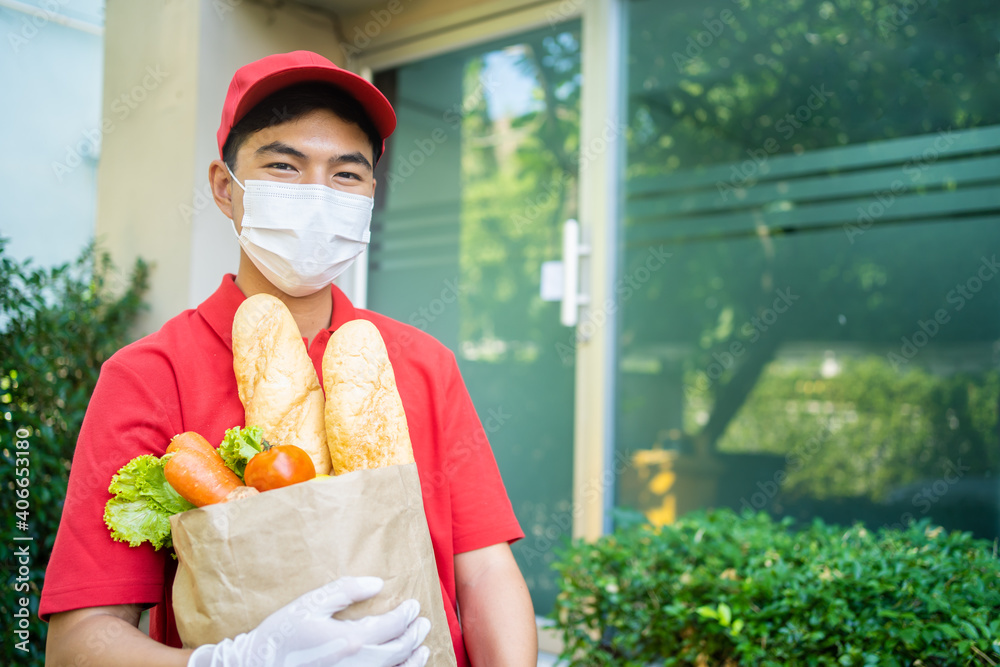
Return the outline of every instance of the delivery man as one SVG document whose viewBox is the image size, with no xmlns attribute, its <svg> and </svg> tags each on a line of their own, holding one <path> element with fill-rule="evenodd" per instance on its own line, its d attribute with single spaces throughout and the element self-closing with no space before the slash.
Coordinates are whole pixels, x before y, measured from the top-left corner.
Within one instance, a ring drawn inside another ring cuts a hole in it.
<svg viewBox="0 0 1000 667">
<path fill-rule="evenodd" d="M 267 57 L 238 69 L 229 87 L 217 136 L 221 157 L 209 166 L 209 180 L 217 206 L 230 219 L 242 251 L 237 274 L 225 276 L 216 292 L 200 305 L 171 319 L 157 332 L 122 349 L 104 364 L 78 440 L 61 522 L 43 589 L 39 614 L 49 621 L 47 665 L 173 665 L 242 667 L 248 665 L 422 666 L 427 650 L 419 647 L 430 625 L 412 600 L 388 613 L 353 622 L 332 619 L 334 611 L 378 593 L 382 580 L 369 577 L 339 579 L 279 609 L 254 630 L 216 645 L 182 650 L 172 614 L 171 589 L 176 563 L 166 552 L 114 542 L 101 518 L 111 476 L 128 461 L 141 454 L 162 455 L 173 434 L 193 430 L 218 443 L 227 428 L 245 424 L 232 366 L 231 328 L 236 309 L 246 297 L 264 292 L 282 299 L 293 316 L 318 370 L 329 334 L 349 320 L 363 318 L 375 323 L 386 343 L 406 413 L 450 629 L 459 665 L 535 665 L 538 643 L 531 600 L 508 543 L 522 537 L 491 450 L 450 351 L 418 329 L 354 306 L 332 282 L 362 252 L 368 241 L 375 182 L 372 172 L 397 121 L 389 103 L 373 85 L 314 53 L 300 51 Z M 149 637 L 137 629 L 141 611 L 151 607 Z"/>
</svg>

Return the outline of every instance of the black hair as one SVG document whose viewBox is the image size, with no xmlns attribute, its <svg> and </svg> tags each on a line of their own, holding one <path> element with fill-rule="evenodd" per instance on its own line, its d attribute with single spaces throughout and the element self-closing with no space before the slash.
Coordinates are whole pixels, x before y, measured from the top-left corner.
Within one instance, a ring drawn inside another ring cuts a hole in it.
<svg viewBox="0 0 1000 667">
<path fill-rule="evenodd" d="M 236 157 L 239 150 L 251 135 L 268 127 L 295 120 L 315 110 L 328 110 L 346 122 L 355 124 L 366 134 L 371 144 L 374 160 L 373 165 L 379 161 L 383 141 L 370 118 L 357 100 L 338 87 L 322 82 L 306 82 L 287 87 L 270 95 L 257 104 L 241 119 L 231 129 L 223 147 L 223 160 L 235 173 L 236 167 Z"/>
</svg>

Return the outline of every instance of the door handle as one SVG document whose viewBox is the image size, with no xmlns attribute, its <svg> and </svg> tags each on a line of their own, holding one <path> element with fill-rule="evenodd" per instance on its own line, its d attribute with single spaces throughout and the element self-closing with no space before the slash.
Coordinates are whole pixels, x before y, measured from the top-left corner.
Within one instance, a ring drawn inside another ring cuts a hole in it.
<svg viewBox="0 0 1000 667">
<path fill-rule="evenodd" d="M 589 303 L 589 295 L 580 292 L 580 257 L 589 256 L 591 251 L 590 246 L 582 243 L 580 225 L 575 219 L 567 219 L 563 227 L 563 255 L 562 259 L 563 287 L 560 315 L 560 320 L 563 325 L 572 327 L 577 325 L 579 314 L 579 307 Z"/>
</svg>

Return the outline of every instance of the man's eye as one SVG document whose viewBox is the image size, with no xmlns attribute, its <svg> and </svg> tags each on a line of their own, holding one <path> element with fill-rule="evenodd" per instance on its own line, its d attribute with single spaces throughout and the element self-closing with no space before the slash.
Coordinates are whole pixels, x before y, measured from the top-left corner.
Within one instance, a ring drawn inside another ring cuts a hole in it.
<svg viewBox="0 0 1000 667">
<path fill-rule="evenodd" d="M 360 176 L 352 172 L 340 172 L 336 174 L 336 178 L 345 178 L 357 180 L 361 180 Z"/>
<path fill-rule="evenodd" d="M 266 168 L 272 169 L 285 170 L 290 170 L 294 169 L 292 166 L 286 163 L 273 163 L 266 166 Z"/>
</svg>

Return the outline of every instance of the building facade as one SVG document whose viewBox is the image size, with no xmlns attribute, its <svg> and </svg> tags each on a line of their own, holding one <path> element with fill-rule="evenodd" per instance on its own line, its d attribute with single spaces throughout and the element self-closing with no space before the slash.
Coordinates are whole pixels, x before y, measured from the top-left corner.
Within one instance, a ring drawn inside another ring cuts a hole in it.
<svg viewBox="0 0 1000 667">
<path fill-rule="evenodd" d="M 105 40 L 103 118 L 113 118 L 124 94 L 129 114 L 104 136 L 98 171 L 96 231 L 122 265 L 139 255 L 155 264 L 147 331 L 208 295 L 238 259 L 231 226 L 212 203 L 206 180 L 225 89 L 236 67 L 268 53 L 309 48 L 372 79 L 394 104 L 400 122 L 379 165 L 371 248 L 343 285 L 357 302 L 426 330 L 454 349 L 528 538 L 514 546 L 540 614 L 550 611 L 556 588 L 550 565 L 562 541 L 611 531 L 622 512 L 637 511 L 662 524 L 699 507 L 720 506 L 883 527 L 924 519 L 991 538 L 1000 534 L 1000 268 L 1000 46 L 994 1 L 913 2 L 588 0 L 480 2 L 407 0 L 287 2 L 184 0 L 108 3 Z"/>
</svg>

